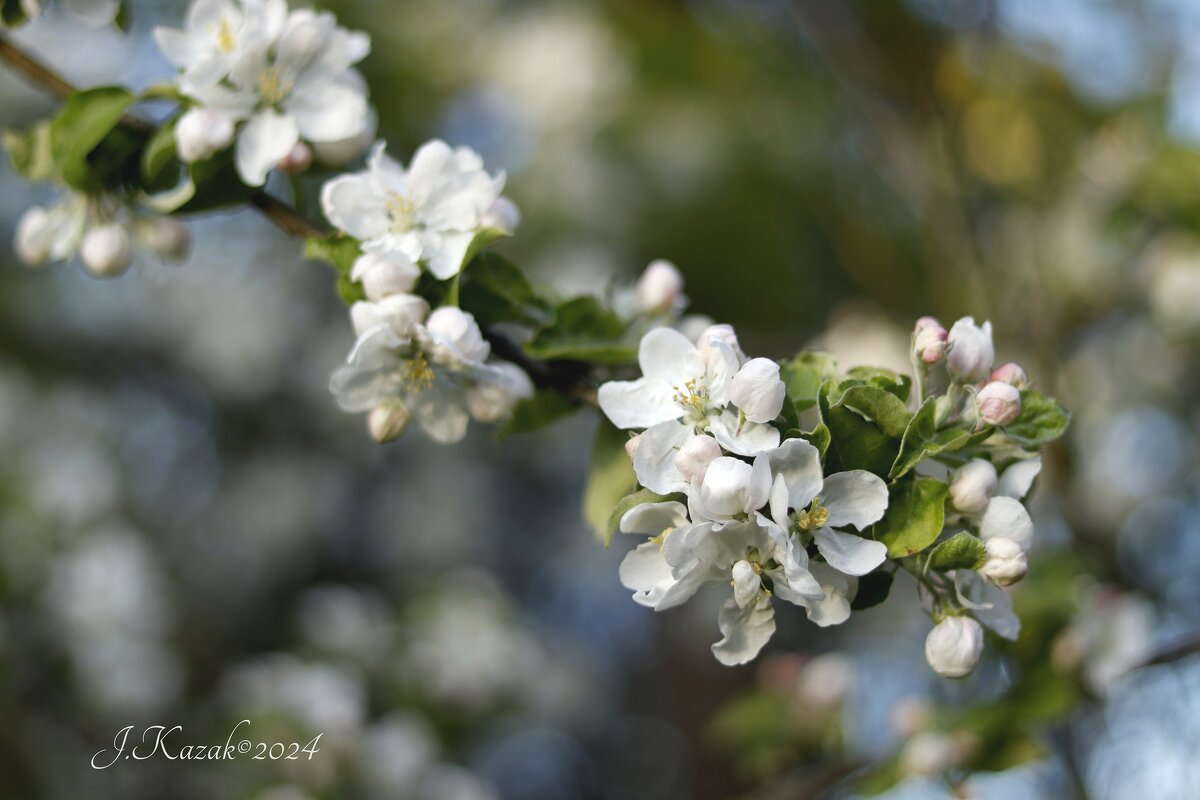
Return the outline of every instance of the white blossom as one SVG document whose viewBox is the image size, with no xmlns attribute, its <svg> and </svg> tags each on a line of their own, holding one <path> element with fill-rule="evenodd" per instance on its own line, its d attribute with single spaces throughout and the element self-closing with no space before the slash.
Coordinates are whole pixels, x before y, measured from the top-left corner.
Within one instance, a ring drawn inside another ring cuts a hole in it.
<svg viewBox="0 0 1200 800">
<path fill-rule="evenodd" d="M 453 307 L 437 309 L 423 322 L 416 317 L 427 308 L 422 300 L 409 295 L 393 295 L 377 303 L 359 302 L 351 309 L 359 336 L 345 363 L 332 376 L 330 387 L 344 411 L 368 413 L 382 406 L 401 406 L 433 440 L 451 444 L 464 437 L 471 416 L 482 422 L 493 422 L 510 412 L 515 400 L 530 396 L 533 388 L 528 376 L 513 364 L 485 363 L 490 350 L 471 315 Z"/>
<path fill-rule="evenodd" d="M 668 328 L 656 328 L 642 337 L 638 358 L 644 377 L 633 381 L 614 381 L 603 384 L 599 391 L 599 406 L 616 426 L 623 429 L 646 429 L 633 463 L 641 484 L 662 495 L 681 490 L 686 483 L 675 464 L 675 454 L 692 436 L 703 433 L 713 436 L 725 450 L 740 455 L 751 456 L 774 447 L 779 443 L 779 431 L 769 425 L 739 418 L 740 411 L 731 404 L 730 388 L 740 368 L 738 358 L 724 340 L 712 339 L 705 358 L 684 335 Z"/>
<path fill-rule="evenodd" d="M 236 6 L 232 3 L 200 1 L 204 6 L 204 20 L 192 31 L 158 31 L 159 47 L 179 46 L 184 71 L 179 80 L 180 90 L 205 110 L 237 126 L 235 161 L 240 178 L 250 186 L 262 186 L 269 171 L 289 157 L 300 142 L 339 142 L 360 135 L 370 124 L 364 79 L 352 67 L 366 56 L 371 46 L 368 35 L 340 28 L 331 14 L 301 9 L 280 15 L 287 5 L 273 1 Z M 222 132 L 207 143 L 198 123 L 175 132 L 180 149 L 194 155 L 210 150 L 225 130 L 214 121 L 211 129 Z"/>
<path fill-rule="evenodd" d="M 932 629 L 926 638 L 925 653 L 927 661 L 933 670 L 944 677 L 961 678 L 971 673 L 978 662 L 983 650 L 983 630 L 979 623 L 970 617 L 960 616 L 951 616 L 945 618 Z"/>
<path fill-rule="evenodd" d="M 188 163 L 205 160 L 226 148 L 233 142 L 235 133 L 235 123 L 230 117 L 207 108 L 195 107 L 185 112 L 178 121 L 175 128 L 176 151 L 181 161 Z"/>
<path fill-rule="evenodd" d="M 326 216 L 335 226 L 362 241 L 366 252 L 421 264 L 440 280 L 459 273 L 475 238 L 485 231 L 485 216 L 499 197 L 504 183 L 504 174 L 488 175 L 478 154 L 466 147 L 454 149 L 438 139 L 419 147 L 407 169 L 386 155 L 382 142 L 374 147 L 364 172 L 340 176 L 324 184 L 321 202 Z"/>
<path fill-rule="evenodd" d="M 955 322 L 948 335 L 946 350 L 946 365 L 952 377 L 962 382 L 973 383 L 983 380 L 990 375 L 995 356 L 992 338 L 992 327 L 990 322 L 984 322 L 982 326 L 977 326 L 972 317 L 964 317 Z"/>
<path fill-rule="evenodd" d="M 990 377 L 990 381 L 998 381 L 1010 384 L 1019 389 L 1025 388 L 1029 382 L 1028 377 L 1024 369 L 1018 364 L 1014 362 L 1008 362 L 994 369 Z"/>
<path fill-rule="evenodd" d="M 779 364 L 764 358 L 755 358 L 746 362 L 735 375 L 730 387 L 730 400 L 751 422 L 764 423 L 772 421 L 781 413 L 787 390 L 781 379 Z"/>
</svg>

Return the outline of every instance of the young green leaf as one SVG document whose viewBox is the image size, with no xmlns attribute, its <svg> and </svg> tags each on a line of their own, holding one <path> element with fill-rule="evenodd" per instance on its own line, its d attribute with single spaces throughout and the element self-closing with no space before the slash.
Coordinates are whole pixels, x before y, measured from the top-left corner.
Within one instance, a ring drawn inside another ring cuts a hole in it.
<svg viewBox="0 0 1200 800">
<path fill-rule="evenodd" d="M 1008 437 L 1029 448 L 1034 448 L 1061 437 L 1069 425 L 1070 415 L 1062 405 L 1055 400 L 1033 389 L 1026 389 L 1021 391 L 1021 411 L 1017 420 L 1005 428 L 1004 432 Z"/>
<path fill-rule="evenodd" d="M 634 361 L 635 349 L 625 339 L 626 323 L 611 310 L 603 306 L 596 298 L 585 296 L 565 301 L 556 308 L 554 321 L 540 330 L 524 347 L 531 357 L 542 359 L 571 359 L 609 364 L 619 364 Z"/>
<path fill-rule="evenodd" d="M 547 389 L 538 389 L 531 397 L 520 400 L 516 405 L 510 419 L 500 432 L 500 439 L 515 434 L 533 431 L 547 426 L 577 410 L 580 406 L 566 397 L 560 392 Z"/>
<path fill-rule="evenodd" d="M 900 439 L 907 425 L 908 413 L 899 399 L 882 389 L 853 382 L 834 383 L 826 380 L 818 397 L 822 422 L 828 427 L 830 438 L 826 454 L 827 471 L 834 472 L 863 468 L 885 479 L 900 449 Z"/>
<path fill-rule="evenodd" d="M 785 384 L 788 398 L 797 413 L 802 412 L 816 405 L 818 393 L 823 382 L 836 376 L 836 361 L 831 354 L 817 351 L 809 351 L 798 354 L 795 358 L 781 363 L 780 368 L 781 378 Z"/>
<path fill-rule="evenodd" d="M 477 322 L 485 327 L 504 322 L 513 322 L 541 326 L 553 317 L 553 310 L 549 302 L 542 297 L 528 280 L 520 268 L 498 254 L 486 253 L 474 258 L 463 271 L 460 292 L 460 306 L 474 315 Z"/>
<path fill-rule="evenodd" d="M 891 485 L 889 489 L 889 506 L 884 516 L 873 528 L 874 538 L 887 544 L 889 556 L 895 558 L 909 556 L 923 551 L 936 540 L 944 525 L 945 502 L 949 487 L 946 483 L 930 478 L 917 478 L 911 475 Z"/>
<path fill-rule="evenodd" d="M 935 398 L 928 398 L 912 417 L 903 435 L 899 452 L 889 472 L 889 478 L 894 480 L 905 475 L 924 459 L 945 452 L 950 452 L 968 445 L 975 438 L 970 431 L 959 428 L 938 431 L 935 424 L 936 408 Z M 984 432 L 990 435 L 991 428 Z"/>
<path fill-rule="evenodd" d="M 124 114 L 135 98 L 129 91 L 119 87 L 98 87 L 77 92 L 68 99 L 51 124 L 51 148 L 58 173 L 67 184 L 83 190 L 94 189 L 92 171 L 87 158 L 119 125 Z"/>
<path fill-rule="evenodd" d="M 583 518 L 593 529 L 596 535 L 604 540 L 606 545 L 611 536 L 608 525 L 614 508 L 623 497 L 636 487 L 636 479 L 631 462 L 625 450 L 628 434 L 601 420 L 594 435 L 589 473 L 583 499 Z"/>
<path fill-rule="evenodd" d="M 970 533 L 963 531 L 936 545 L 930 553 L 928 565 L 929 569 L 944 571 L 959 569 L 977 570 L 987 560 L 987 551 L 983 541 Z"/>
<path fill-rule="evenodd" d="M 54 177 L 55 165 L 51 142 L 51 122 L 43 121 L 24 134 L 13 131 L 5 131 L 3 137 L 4 148 L 9 152 L 12 163 L 17 172 L 27 181 L 41 181 Z"/>
</svg>

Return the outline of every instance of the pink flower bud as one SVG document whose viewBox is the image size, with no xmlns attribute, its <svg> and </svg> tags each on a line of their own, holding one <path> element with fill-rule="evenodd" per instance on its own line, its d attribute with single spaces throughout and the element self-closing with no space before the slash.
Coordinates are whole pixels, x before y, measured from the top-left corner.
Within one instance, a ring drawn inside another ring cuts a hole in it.
<svg viewBox="0 0 1200 800">
<path fill-rule="evenodd" d="M 992 328 L 990 322 L 986 322 L 981 326 L 977 325 L 972 317 L 965 317 L 955 322 L 948 334 L 946 349 L 946 362 L 949 373 L 955 380 L 965 383 L 975 383 L 984 379 L 990 374 L 994 359 L 994 349 L 992 339 Z"/>
<path fill-rule="evenodd" d="M 665 260 L 657 260 L 650 263 L 638 281 L 636 289 L 638 307 L 645 313 L 665 313 L 674 309 L 682 298 L 683 276 L 675 265 Z"/>
<path fill-rule="evenodd" d="M 918 319 L 913 332 L 913 349 L 916 354 L 924 363 L 932 365 L 938 363 L 944 357 L 948 332 L 935 317 L 926 316 Z"/>
<path fill-rule="evenodd" d="M 713 437 L 706 435 L 699 435 L 689 439 L 677 452 L 674 459 L 674 464 L 686 480 L 693 483 L 699 482 L 710 463 L 722 455 L 721 447 Z"/>
<path fill-rule="evenodd" d="M 367 298 L 373 301 L 380 301 L 392 295 L 411 293 L 416 286 L 420 275 L 420 268 L 410 261 L 400 261 L 375 254 L 368 253 L 359 257 L 352 267 L 350 276 L 352 280 L 360 282 Z"/>
<path fill-rule="evenodd" d="M 993 371 L 990 377 L 990 381 L 998 381 L 1012 385 L 1020 389 L 1025 388 L 1028 384 L 1028 378 L 1026 373 L 1021 366 L 1014 362 L 1007 362 Z"/>
<path fill-rule="evenodd" d="M 299 174 L 308 170 L 312 163 L 314 157 L 312 148 L 303 142 L 298 142 L 289 153 L 278 163 L 278 167 L 281 171 L 292 174 Z"/>
<path fill-rule="evenodd" d="M 1020 391 L 1013 385 L 999 381 L 992 381 L 980 390 L 976 398 L 980 418 L 988 424 L 1003 427 L 1015 421 L 1020 416 L 1021 404 Z"/>
<path fill-rule="evenodd" d="M 624 445 L 626 452 L 631 461 L 635 458 L 641 439 L 641 434 L 638 434 L 629 438 Z"/>
</svg>

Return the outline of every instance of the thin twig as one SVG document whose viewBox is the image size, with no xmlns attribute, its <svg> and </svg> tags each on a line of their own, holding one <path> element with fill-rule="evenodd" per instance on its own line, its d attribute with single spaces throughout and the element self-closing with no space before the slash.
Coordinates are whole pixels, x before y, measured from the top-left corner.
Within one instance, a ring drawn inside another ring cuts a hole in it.
<svg viewBox="0 0 1200 800">
<path fill-rule="evenodd" d="M 568 360 L 540 361 L 526 355 L 520 345 L 495 330 L 483 330 L 496 356 L 519 366 L 529 374 L 535 386 L 560 392 L 576 403 L 595 406 L 597 401 L 588 363 Z M 286 233 L 300 238 L 322 237 L 332 232 L 326 225 L 309 219 L 294 207 L 263 191 L 255 191 L 246 203 Z M 60 99 L 66 99 L 78 90 L 73 85 L 15 45 L 7 37 L 0 35 L 0 58 L 36 86 L 46 90 Z M 153 124 L 134 116 L 127 115 L 121 119 L 124 126 L 145 132 L 154 130 Z"/>
</svg>

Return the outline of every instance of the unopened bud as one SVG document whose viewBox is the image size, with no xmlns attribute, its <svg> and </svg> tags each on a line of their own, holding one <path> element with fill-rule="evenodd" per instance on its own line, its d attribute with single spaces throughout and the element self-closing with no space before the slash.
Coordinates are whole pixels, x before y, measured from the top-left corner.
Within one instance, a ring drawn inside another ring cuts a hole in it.
<svg viewBox="0 0 1200 800">
<path fill-rule="evenodd" d="M 397 439 L 405 432 L 410 420 L 410 415 L 408 411 L 403 405 L 393 402 L 377 406 L 368 413 L 367 424 L 370 435 L 377 443 L 384 443 Z"/>
<path fill-rule="evenodd" d="M 998 482 L 997 471 L 992 463 L 984 459 L 973 459 L 956 471 L 949 490 L 949 496 L 954 509 L 966 514 L 976 514 L 984 510 Z"/>
<path fill-rule="evenodd" d="M 972 618 L 961 616 L 949 616 L 938 623 L 928 634 L 925 645 L 925 653 L 928 664 L 935 672 L 944 677 L 961 678 L 971 673 L 980 659 L 984 642 L 983 630 L 979 623 Z"/>
<path fill-rule="evenodd" d="M 132 263 L 132 243 L 128 232 L 123 226 L 116 224 L 107 224 L 90 229 L 81 241 L 80 258 L 85 268 L 93 274 L 102 277 L 114 277 L 123 274 Z"/>
<path fill-rule="evenodd" d="M 978 570 L 980 574 L 1000 586 L 1009 586 L 1021 580 L 1028 570 L 1027 558 L 1020 544 L 1010 539 L 997 537 L 986 540 L 985 544 L 988 557 L 984 565 Z"/>
<path fill-rule="evenodd" d="M 752 472 L 751 466 L 740 459 L 722 456 L 712 461 L 705 471 L 700 490 L 700 497 L 705 507 L 712 513 L 725 517 L 729 517 L 746 512 L 751 492 Z"/>
<path fill-rule="evenodd" d="M 359 257 L 352 266 L 350 276 L 352 280 L 360 282 L 366 296 L 370 300 L 378 302 L 389 296 L 410 293 L 416 287 L 420 274 L 420 269 L 410 261 L 399 262 L 383 256 L 368 253 Z"/>
<path fill-rule="evenodd" d="M 778 364 L 766 358 L 754 358 L 744 364 L 735 375 L 730 385 L 729 394 L 730 400 L 751 422 L 764 423 L 774 420 L 781 412 L 786 394 L 786 387 L 780 377 L 780 369 Z"/>
<path fill-rule="evenodd" d="M 696 341 L 696 345 L 702 359 L 707 360 L 714 340 L 728 345 L 733 351 L 740 364 L 747 359 L 740 347 L 736 333 L 733 327 L 727 324 L 716 324 L 708 327 L 700 334 Z"/>
<path fill-rule="evenodd" d="M 717 458 L 721 457 L 722 450 L 718 442 L 713 437 L 706 435 L 698 435 L 691 438 L 681 446 L 674 459 L 674 464 L 686 480 L 692 483 L 696 483 L 700 481 L 709 465 Z"/>
<path fill-rule="evenodd" d="M 650 263 L 644 271 L 637 284 L 636 291 L 639 309 L 646 313 L 666 313 L 675 308 L 681 299 L 684 282 L 682 274 L 674 264 L 665 260 L 657 260 Z"/>
<path fill-rule="evenodd" d="M 1028 384 L 1028 378 L 1026 373 L 1022 367 L 1014 362 L 1008 362 L 993 371 L 990 377 L 990 381 L 997 381 L 1009 384 L 1019 389 L 1025 388 Z"/>
<path fill-rule="evenodd" d="M 517 206 L 509 199 L 505 197 L 499 197 L 492 204 L 482 217 L 480 221 L 480 228 L 498 230 L 510 236 L 514 233 L 521 220 L 521 215 Z"/>
<path fill-rule="evenodd" d="M 176 124 L 175 135 L 178 158 L 185 163 L 189 163 L 205 160 L 229 146 L 233 140 L 235 127 L 233 121 L 226 116 L 206 108 L 197 107 L 186 111 Z"/>
<path fill-rule="evenodd" d="M 156 217 L 144 222 L 138 229 L 139 240 L 144 247 L 160 259 L 177 262 L 185 260 L 191 250 L 192 238 L 188 225 L 182 221 L 169 217 Z"/>
<path fill-rule="evenodd" d="M 936 731 L 923 731 L 911 738 L 904 746 L 899 758 L 901 771 L 908 775 L 936 775 L 942 773 L 955 766 L 956 749 L 950 735 Z"/>
<path fill-rule="evenodd" d="M 314 155 L 310 146 L 303 142 L 298 142 L 284 158 L 280 160 L 277 166 L 281 171 L 292 174 L 300 174 L 308 170 L 313 161 Z"/>
<path fill-rule="evenodd" d="M 999 381 L 992 381 L 980 390 L 976 398 L 980 418 L 988 424 L 1002 427 L 1012 423 L 1019 417 L 1021 409 L 1020 390 L 1011 384 Z"/>
<path fill-rule="evenodd" d="M 48 211 L 39 205 L 30 208 L 21 216 L 16 228 L 14 240 L 14 249 L 19 259 L 30 266 L 39 266 L 46 263 L 50 258 L 54 233 L 52 220 Z"/>
<path fill-rule="evenodd" d="M 926 316 L 917 320 L 913 333 L 913 349 L 918 358 L 926 364 L 932 365 L 942 360 L 945 354 L 948 332 L 935 317 Z"/>
<path fill-rule="evenodd" d="M 976 383 L 988 377 L 994 361 L 994 350 L 991 323 L 986 321 L 982 326 L 977 326 L 972 317 L 965 317 L 955 322 L 948 334 L 946 349 L 946 363 L 951 376 L 957 380 L 966 383 Z"/>
</svg>

